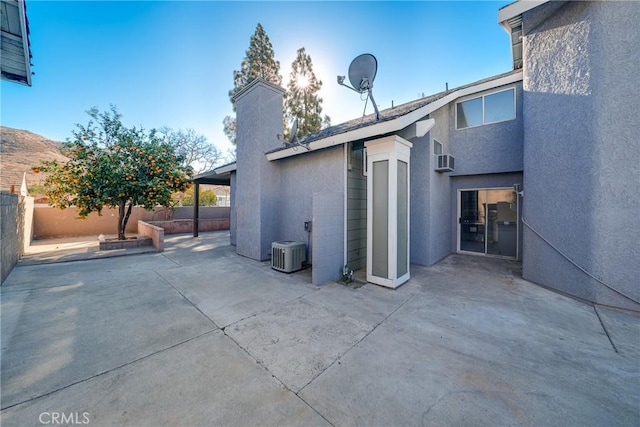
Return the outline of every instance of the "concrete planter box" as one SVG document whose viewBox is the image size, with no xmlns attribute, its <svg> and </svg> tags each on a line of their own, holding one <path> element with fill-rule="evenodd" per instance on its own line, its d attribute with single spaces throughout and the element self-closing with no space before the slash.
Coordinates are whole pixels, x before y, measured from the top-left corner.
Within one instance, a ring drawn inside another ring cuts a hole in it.
<svg viewBox="0 0 640 427">
<path fill-rule="evenodd" d="M 107 240 L 99 242 L 99 250 L 111 250 L 133 248 L 148 246 L 152 246 L 153 244 L 152 239 L 145 236 L 141 236 L 134 239 L 120 240 Z"/>
<path fill-rule="evenodd" d="M 165 234 L 191 233 L 193 230 L 193 220 L 189 219 L 182 220 L 162 221 L 147 221 L 148 223 L 163 229 Z M 199 227 L 198 228 L 200 232 L 227 230 L 229 229 L 229 218 L 222 218 L 220 219 L 199 219 L 198 223 Z"/>
</svg>

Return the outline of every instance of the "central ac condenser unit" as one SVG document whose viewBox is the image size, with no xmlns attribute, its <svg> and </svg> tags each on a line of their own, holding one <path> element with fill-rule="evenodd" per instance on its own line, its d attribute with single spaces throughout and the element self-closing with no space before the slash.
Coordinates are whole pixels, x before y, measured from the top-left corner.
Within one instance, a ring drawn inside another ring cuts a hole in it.
<svg viewBox="0 0 640 427">
<path fill-rule="evenodd" d="M 301 270 L 306 259 L 306 248 L 305 243 L 293 241 L 278 241 L 272 243 L 271 267 L 276 270 L 288 273 Z"/>
</svg>

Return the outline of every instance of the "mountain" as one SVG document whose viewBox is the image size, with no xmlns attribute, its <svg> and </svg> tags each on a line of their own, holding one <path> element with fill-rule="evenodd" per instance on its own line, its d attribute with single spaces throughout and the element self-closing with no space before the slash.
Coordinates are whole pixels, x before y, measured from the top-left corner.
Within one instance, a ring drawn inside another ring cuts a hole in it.
<svg viewBox="0 0 640 427">
<path fill-rule="evenodd" d="M 0 190 L 10 192 L 13 184 L 16 193 L 19 193 L 23 177 L 23 173 L 27 172 L 26 178 L 28 186 L 39 184 L 44 181 L 44 175 L 31 172 L 31 168 L 38 165 L 41 160 L 56 160 L 63 161 L 67 159 L 60 153 L 61 143 L 46 138 L 28 131 L 0 126 Z"/>
</svg>

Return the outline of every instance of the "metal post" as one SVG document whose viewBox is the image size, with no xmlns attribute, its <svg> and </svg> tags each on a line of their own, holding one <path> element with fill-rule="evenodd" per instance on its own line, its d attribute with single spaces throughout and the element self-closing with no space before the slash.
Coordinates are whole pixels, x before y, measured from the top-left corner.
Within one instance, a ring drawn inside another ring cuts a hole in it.
<svg viewBox="0 0 640 427">
<path fill-rule="evenodd" d="M 194 202 L 193 207 L 194 205 L 193 218 L 193 237 L 198 237 L 199 227 L 199 183 L 195 181 L 194 196 Z"/>
</svg>

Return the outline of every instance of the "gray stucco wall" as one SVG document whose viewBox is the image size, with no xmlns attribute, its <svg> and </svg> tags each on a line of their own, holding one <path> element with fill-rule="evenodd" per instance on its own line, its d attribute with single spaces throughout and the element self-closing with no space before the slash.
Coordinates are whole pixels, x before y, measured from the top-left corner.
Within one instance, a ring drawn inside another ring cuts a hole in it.
<svg viewBox="0 0 640 427">
<path fill-rule="evenodd" d="M 230 244 L 236 246 L 236 232 L 237 228 L 236 215 L 236 184 L 237 186 L 236 172 L 232 172 L 230 175 Z"/>
<path fill-rule="evenodd" d="M 459 175 L 480 174 L 523 171 L 523 111 L 522 107 L 523 95 L 521 81 L 484 92 L 480 92 L 469 97 L 461 98 L 468 99 L 512 87 L 516 87 L 516 119 L 497 123 L 457 130 L 455 121 L 456 103 L 452 102 L 448 107 L 449 111 L 449 122 L 450 152 L 455 158 L 455 171 L 451 173 L 452 176 Z"/>
<path fill-rule="evenodd" d="M 413 146 L 411 150 L 410 167 L 410 262 L 415 264 L 426 265 L 430 265 L 430 255 L 431 223 L 430 225 L 431 211 L 430 188 L 431 174 L 429 171 L 430 161 L 430 145 L 431 139 L 428 132 L 425 137 L 411 139 Z"/>
<path fill-rule="evenodd" d="M 256 81 L 243 90 L 236 98 L 238 128 L 237 133 L 237 170 L 231 177 L 232 190 L 231 194 L 230 225 L 231 243 L 236 245 L 237 253 L 258 260 L 270 259 L 273 241 L 291 240 L 304 242 L 307 246 L 307 261 L 316 260 L 318 271 L 312 273 L 314 282 L 338 279 L 340 269 L 344 262 L 344 192 L 346 168 L 344 158 L 344 148 L 340 146 L 275 161 L 268 161 L 265 153 L 282 145 L 275 136 L 282 131 L 282 89 L 262 81 Z M 322 258 L 314 257 L 313 252 L 315 246 L 322 252 Z M 339 208 L 335 206 L 336 193 L 341 194 Z M 312 223 L 310 232 L 304 229 L 305 220 Z M 318 216 L 320 223 L 315 225 L 314 215 Z M 333 195 L 328 199 L 324 198 L 327 193 Z"/>
<path fill-rule="evenodd" d="M 236 250 L 238 254 L 257 260 L 270 259 L 272 242 L 278 240 L 279 232 L 278 214 L 280 210 L 280 170 L 276 165 L 266 159 L 265 152 L 280 146 L 277 135 L 282 132 L 282 110 L 284 90 L 262 80 L 257 79 L 236 96 L 237 128 L 237 140 L 236 151 L 237 163 L 235 200 L 236 226 Z"/>
<path fill-rule="evenodd" d="M 321 285 L 329 281 L 336 281 L 340 279 L 341 271 L 344 261 L 344 192 L 321 192 L 313 194 L 313 211 L 314 233 L 312 256 L 312 284 Z"/>
<path fill-rule="evenodd" d="M 411 181 L 410 185 L 411 203 L 410 207 L 411 229 L 410 254 L 412 263 L 424 265 L 432 265 L 450 253 L 450 173 L 435 172 L 436 157 L 433 153 L 434 138 L 443 144 L 443 153 L 451 153 L 450 140 L 449 105 L 432 113 L 429 117 L 435 120 L 435 125 L 424 137 L 412 139 L 413 146 L 411 153 Z"/>
<path fill-rule="evenodd" d="M 456 213 L 450 209 L 451 185 L 451 173 L 436 172 L 437 158 L 433 153 L 434 139 L 443 144 L 443 153 L 453 153 L 453 139 L 450 134 L 451 124 L 450 107 L 444 107 L 434 112 L 430 117 L 435 119 L 436 123 L 430 133 L 431 138 L 428 156 L 430 161 L 428 170 L 431 178 L 430 183 L 431 204 L 430 217 L 431 238 L 429 242 L 429 264 L 433 264 L 450 254 L 450 218 Z"/>
<path fill-rule="evenodd" d="M 539 25 L 540 16 L 546 12 L 542 7 L 523 15 L 524 35 L 524 188 L 523 219 L 535 230 L 569 258 L 593 275 L 630 298 L 620 295 L 582 272 L 531 230 L 525 226 L 523 275 L 526 279 L 596 303 L 640 310 L 640 288 L 637 275 L 637 264 L 640 257 L 639 187 L 640 179 L 639 119 L 640 115 L 640 82 L 636 73 L 640 58 L 640 8 L 636 2 L 568 2 Z"/>
<path fill-rule="evenodd" d="M 523 97 L 522 84 L 518 82 L 487 91 L 480 92 L 464 99 L 471 99 L 477 96 L 512 87 L 516 88 L 516 119 L 508 121 L 459 130 L 455 129 L 455 101 L 433 112 L 429 117 L 435 120 L 435 125 L 426 136 L 412 140 L 413 146 L 411 156 L 411 262 L 424 265 L 432 265 L 457 249 L 457 190 L 461 188 L 481 188 L 510 187 L 516 183 L 522 184 L 523 154 Z M 445 173 L 435 172 L 437 158 L 433 153 L 434 139 L 443 144 L 443 153 L 455 156 L 455 171 Z"/>
<path fill-rule="evenodd" d="M 279 204 L 278 208 L 274 213 L 277 218 L 277 240 L 294 240 L 303 242 L 307 244 L 308 260 L 312 259 L 312 245 L 316 232 L 314 223 L 310 234 L 304 230 L 304 221 L 312 221 L 314 194 L 333 193 L 344 189 L 344 177 L 345 171 L 343 146 L 336 147 L 272 162 L 279 170 L 281 180 L 278 187 L 278 196 Z M 339 243 L 344 246 L 344 239 Z M 339 221 L 343 225 L 343 218 Z M 344 209 L 341 215 L 344 216 Z"/>
</svg>

